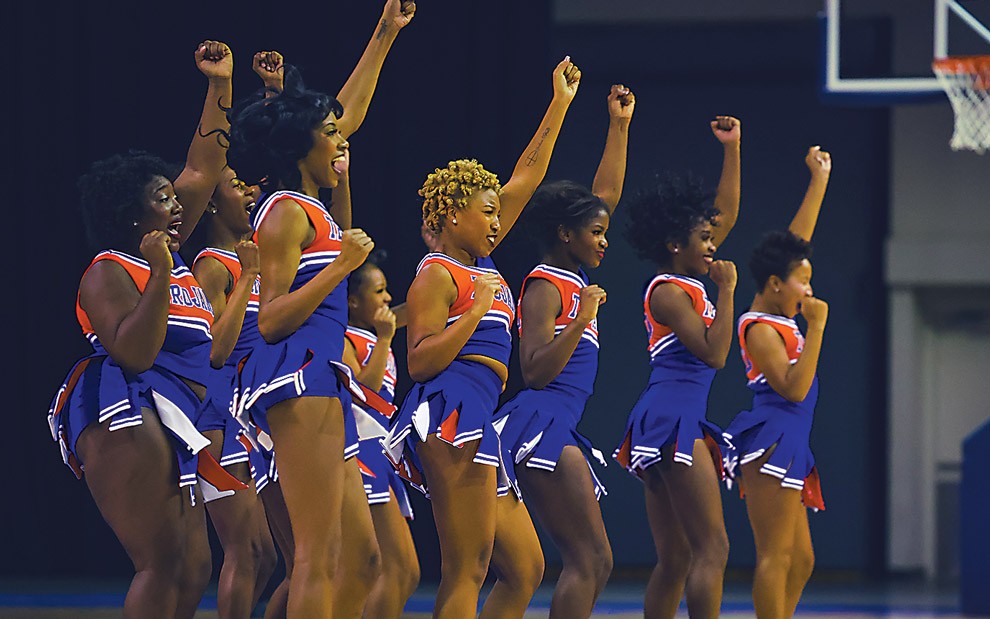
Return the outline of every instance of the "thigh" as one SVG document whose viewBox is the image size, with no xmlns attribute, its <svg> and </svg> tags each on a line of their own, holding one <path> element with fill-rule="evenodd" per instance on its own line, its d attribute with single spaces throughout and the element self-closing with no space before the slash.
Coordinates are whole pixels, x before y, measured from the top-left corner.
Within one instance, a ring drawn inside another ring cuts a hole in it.
<svg viewBox="0 0 990 619">
<path fill-rule="evenodd" d="M 180 555 L 187 542 L 187 523 L 203 517 L 202 503 L 191 504 L 189 490 L 178 488 L 178 474 L 174 448 L 154 410 L 142 407 L 143 424 L 110 432 L 107 424 L 92 424 L 83 430 L 76 444 L 76 450 L 85 467 L 85 480 L 102 515 L 113 530 L 138 570 L 165 555 Z"/>
<path fill-rule="evenodd" d="M 432 435 L 418 446 L 417 452 L 423 467 L 429 490 L 444 562 L 464 560 L 489 562 L 494 540 L 496 521 L 496 467 L 472 462 L 480 440 L 468 442 L 459 449 Z"/>
<path fill-rule="evenodd" d="M 759 472 L 762 466 L 772 453 L 771 449 L 762 457 L 741 467 L 742 484 L 745 492 L 746 508 L 753 532 L 758 555 L 790 553 L 794 546 L 801 514 L 805 509 L 801 501 L 801 494 L 798 490 L 781 487 L 779 478 Z M 805 527 L 807 527 L 807 519 L 805 514 Z"/>
<path fill-rule="evenodd" d="M 279 482 L 269 482 L 261 491 L 259 495 L 264 507 L 264 514 L 267 520 L 267 524 L 286 563 L 286 572 L 291 574 L 294 554 L 294 543 L 288 510 L 284 501 Z"/>
<path fill-rule="evenodd" d="M 524 493 L 524 499 L 563 554 L 590 546 L 597 547 L 608 544 L 608 539 L 587 461 L 578 447 L 570 445 L 564 448 L 553 472 L 525 466 L 517 467 L 516 472 Z"/>
<path fill-rule="evenodd" d="M 680 558 L 687 562 L 692 549 L 673 505 L 673 499 L 660 470 L 661 462 L 644 469 L 644 480 L 646 512 L 657 555 L 669 561 Z"/>
<path fill-rule="evenodd" d="M 279 470 L 279 482 L 290 519 L 293 536 L 298 550 L 313 543 L 339 540 L 343 479 L 344 425 L 341 405 L 338 399 L 319 397 L 300 397 L 278 403 L 269 409 L 268 418 Z"/>
<path fill-rule="evenodd" d="M 693 464 L 689 466 L 672 461 L 673 450 L 664 450 L 664 460 L 649 469 L 657 469 L 667 491 L 670 503 L 685 534 L 693 547 L 704 545 L 714 533 L 725 537 L 725 529 L 718 475 L 706 443 L 702 440 L 696 440 L 693 449 Z"/>
</svg>

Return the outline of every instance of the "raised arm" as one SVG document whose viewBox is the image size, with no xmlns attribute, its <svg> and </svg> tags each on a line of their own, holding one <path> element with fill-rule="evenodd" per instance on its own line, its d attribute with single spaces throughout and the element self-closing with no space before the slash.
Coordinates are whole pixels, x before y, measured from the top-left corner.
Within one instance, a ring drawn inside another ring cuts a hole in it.
<svg viewBox="0 0 990 619">
<path fill-rule="evenodd" d="M 260 271 L 259 259 L 257 246 L 252 241 L 241 241 L 234 247 L 242 268 L 240 277 L 230 290 L 231 274 L 220 261 L 208 256 L 199 260 L 194 264 L 193 273 L 211 304 L 214 314 L 214 321 L 211 331 L 213 338 L 211 350 L 211 366 L 215 368 L 223 367 L 233 350 L 239 338 L 252 288 Z"/>
<path fill-rule="evenodd" d="M 568 55 L 553 71 L 554 96 L 538 130 L 519 159 L 508 182 L 504 185 L 500 197 L 500 220 L 501 228 L 496 239 L 496 246 L 501 242 L 512 227 L 523 209 L 542 181 L 546 173 L 555 143 L 568 108 L 576 93 L 580 82 L 581 72 L 570 60 Z"/>
<path fill-rule="evenodd" d="M 828 307 L 825 302 L 813 297 L 806 297 L 801 304 L 801 311 L 808 323 L 808 331 L 803 349 L 797 361 L 791 365 L 782 338 L 771 326 L 759 323 L 752 324 L 743 335 L 748 353 L 752 361 L 763 373 L 770 387 L 780 395 L 791 402 L 800 402 L 805 399 L 812 385 L 817 368 L 827 316 Z"/>
<path fill-rule="evenodd" d="M 349 229 L 352 225 L 352 214 L 351 193 L 349 183 L 349 148 L 344 154 L 344 161 L 335 165 L 335 170 L 338 176 L 338 184 L 332 190 L 332 203 L 328 210 L 336 223 L 343 229 Z"/>
<path fill-rule="evenodd" d="M 622 84 L 612 86 L 607 100 L 610 122 L 604 151 L 592 185 L 592 193 L 602 199 L 612 215 L 621 197 L 625 173 L 629 126 L 635 105 L 635 95 Z"/>
<path fill-rule="evenodd" d="M 380 20 L 372 37 L 353 72 L 339 92 L 337 98 L 344 108 L 344 115 L 336 124 L 344 136 L 349 138 L 362 124 L 374 93 L 382 66 L 390 48 L 400 30 L 410 22 L 415 14 L 416 5 L 413 1 L 387 0 Z"/>
<path fill-rule="evenodd" d="M 812 146 L 805 157 L 805 162 L 811 172 L 811 178 L 804 198 L 789 227 L 790 232 L 807 241 L 811 240 L 817 221 L 826 190 L 831 170 L 831 161 L 829 153 L 821 150 L 820 146 Z"/>
<path fill-rule="evenodd" d="M 407 294 L 408 315 L 407 336 L 407 362 L 409 375 L 415 382 L 424 382 L 436 376 L 450 365 L 459 354 L 493 303 L 495 291 L 500 288 L 500 280 L 496 274 L 481 274 L 474 280 L 475 294 L 473 305 L 448 326 L 447 321 L 449 309 L 457 298 L 456 286 L 449 272 L 440 265 L 432 264 L 426 266 L 415 278 Z"/>
<path fill-rule="evenodd" d="M 140 246 L 141 255 L 149 262 L 151 273 L 143 293 L 139 292 L 133 281 L 122 266 L 111 260 L 100 260 L 88 270 L 80 285 L 79 303 L 89 318 L 100 343 L 119 366 L 129 372 L 138 374 L 151 368 L 165 340 L 170 300 L 170 274 L 173 264 L 169 248 L 169 237 L 165 231 L 151 231 L 143 237 Z"/>
<path fill-rule="evenodd" d="M 722 172 L 715 200 L 715 207 L 719 209 L 718 225 L 713 228 L 713 241 L 716 247 L 720 246 L 736 223 L 738 217 L 740 197 L 740 152 L 741 124 L 737 119 L 727 116 L 720 116 L 711 122 L 712 132 L 722 145 L 724 151 Z"/>
<path fill-rule="evenodd" d="M 340 255 L 303 286 L 290 293 L 290 288 L 296 274 L 304 245 L 312 241 L 312 229 L 301 205 L 285 199 L 286 204 L 278 204 L 265 218 L 258 230 L 258 241 L 260 249 L 261 277 L 258 324 L 259 330 L 267 342 L 275 343 L 297 330 L 310 316 L 330 292 L 345 279 L 348 274 L 362 264 L 374 245 L 370 238 L 360 229 L 344 230 Z"/>
<path fill-rule="evenodd" d="M 520 362 L 525 385 L 532 389 L 542 389 L 557 377 L 570 359 L 579 344 L 585 328 L 596 318 L 599 305 L 605 301 L 605 291 L 595 284 L 581 289 L 577 317 L 555 336 L 555 322 L 563 310 L 563 304 L 558 291 L 554 285 L 544 279 L 534 279 L 527 286 L 521 298 L 520 316 L 524 318 L 520 339 Z"/>
<path fill-rule="evenodd" d="M 183 242 L 188 239 L 205 210 L 226 162 L 226 132 L 230 127 L 225 113 L 232 103 L 231 79 L 233 63 L 231 51 L 226 44 L 215 41 L 204 41 L 197 48 L 194 54 L 197 67 L 210 81 L 200 121 L 188 150 L 184 168 L 172 185 L 183 206 L 183 220 L 179 228 L 180 237 Z"/>
<path fill-rule="evenodd" d="M 719 369 L 724 366 L 730 348 L 734 323 L 734 291 L 737 279 L 735 265 L 727 261 L 715 261 L 711 266 L 709 275 L 719 288 L 718 298 L 716 304 L 716 317 L 710 325 L 706 326 L 705 322 L 694 309 L 690 298 L 686 292 L 674 284 L 658 284 L 649 296 L 650 311 L 656 321 L 671 328 L 678 338 L 690 352 L 712 368 Z"/>
<path fill-rule="evenodd" d="M 259 51 L 253 56 L 252 69 L 262 80 L 266 89 L 268 90 L 267 96 L 273 96 L 283 90 L 284 67 L 284 63 L 282 54 L 276 51 Z"/>
</svg>

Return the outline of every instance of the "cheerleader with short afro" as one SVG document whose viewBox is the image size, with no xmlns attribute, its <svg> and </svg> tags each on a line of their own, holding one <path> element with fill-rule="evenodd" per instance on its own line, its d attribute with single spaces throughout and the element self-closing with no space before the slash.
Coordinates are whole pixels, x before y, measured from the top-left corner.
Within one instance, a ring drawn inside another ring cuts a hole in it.
<svg viewBox="0 0 990 619">
<path fill-rule="evenodd" d="M 437 235 L 442 231 L 446 216 L 466 207 L 469 197 L 477 191 L 491 190 L 498 194 L 503 191 L 497 175 L 487 170 L 474 159 L 462 159 L 449 162 L 446 168 L 437 168 L 434 173 L 429 174 L 418 194 L 424 198 L 423 207 L 423 221 Z"/>
</svg>

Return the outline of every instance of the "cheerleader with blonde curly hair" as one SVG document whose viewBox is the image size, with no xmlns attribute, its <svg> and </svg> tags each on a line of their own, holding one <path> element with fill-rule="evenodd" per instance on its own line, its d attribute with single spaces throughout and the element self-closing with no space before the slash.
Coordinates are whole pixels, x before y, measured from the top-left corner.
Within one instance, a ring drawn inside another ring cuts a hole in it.
<svg viewBox="0 0 990 619">
<path fill-rule="evenodd" d="M 514 310 L 511 292 L 489 256 L 504 238 L 543 179 L 566 112 L 578 88 L 581 72 L 566 57 L 553 71 L 554 96 L 542 122 L 503 188 L 495 175 L 473 160 L 457 160 L 429 175 L 420 192 L 424 199 L 423 220 L 436 237 L 437 250 L 423 259 L 408 293 L 408 371 L 417 384 L 411 389 L 382 445 L 402 476 L 431 497 L 441 547 L 442 575 L 433 617 L 475 616 L 478 596 L 491 560 L 499 577 L 482 609 L 481 617 L 521 617 L 542 578 L 543 560 L 540 544 L 525 507 L 510 491 L 518 496 L 511 464 L 491 420 L 507 378 Z"/>
</svg>

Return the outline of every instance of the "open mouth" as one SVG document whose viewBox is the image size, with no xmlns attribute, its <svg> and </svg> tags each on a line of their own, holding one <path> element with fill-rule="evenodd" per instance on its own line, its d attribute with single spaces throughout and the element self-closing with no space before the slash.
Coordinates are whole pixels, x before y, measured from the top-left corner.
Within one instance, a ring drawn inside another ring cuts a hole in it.
<svg viewBox="0 0 990 619">
<path fill-rule="evenodd" d="M 247 204 L 245 205 L 245 209 L 247 213 L 251 213 L 255 207 L 257 203 L 253 200 L 252 200 Z"/>
<path fill-rule="evenodd" d="M 600 260 L 602 260 L 604 258 L 605 254 L 605 252 L 603 251 L 596 252 L 596 253 L 599 259 Z"/>
<path fill-rule="evenodd" d="M 490 235 L 486 236 L 486 239 L 491 246 L 494 247 L 496 243 L 497 237 L 497 235 L 493 234 L 494 235 Z"/>
<path fill-rule="evenodd" d="M 349 162 L 347 157 L 343 155 L 332 160 L 331 166 L 338 174 L 342 174 L 346 173 L 349 167 Z"/>
<path fill-rule="evenodd" d="M 710 254 L 706 254 L 704 257 L 704 261 L 708 264 L 712 264 L 714 260 L 714 255 Z"/>
<path fill-rule="evenodd" d="M 177 240 L 181 239 L 179 228 L 182 222 L 181 218 L 172 221 L 167 228 L 166 231 L 171 238 Z"/>
</svg>

